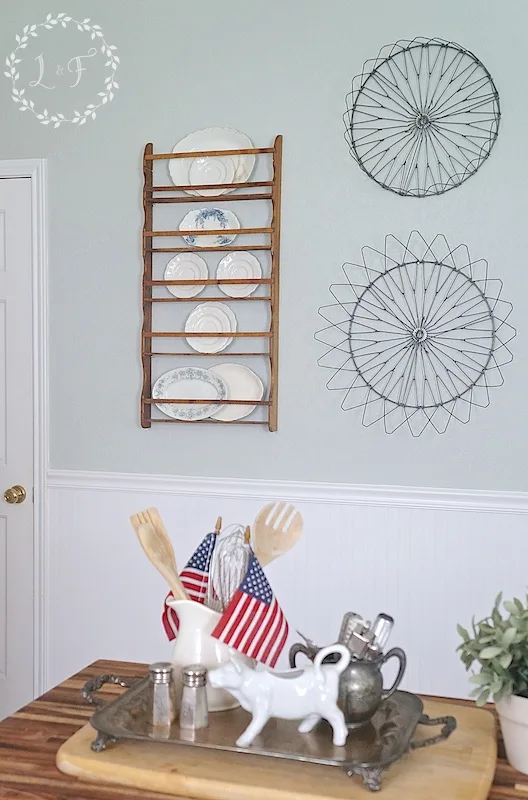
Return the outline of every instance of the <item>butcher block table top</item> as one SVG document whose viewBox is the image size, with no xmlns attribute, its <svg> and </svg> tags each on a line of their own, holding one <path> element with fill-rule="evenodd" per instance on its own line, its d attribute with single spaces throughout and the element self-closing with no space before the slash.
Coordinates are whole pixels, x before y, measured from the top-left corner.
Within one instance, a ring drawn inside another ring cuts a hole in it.
<svg viewBox="0 0 528 800">
<path fill-rule="evenodd" d="M 100 660 L 94 663 L 0 723 L 0 799 L 5 800 L 136 800 L 167 800 L 167 795 L 124 787 L 90 784 L 61 773 L 55 765 L 56 752 L 61 745 L 89 720 L 94 711 L 81 700 L 80 691 L 86 680 L 102 673 L 114 673 L 126 678 L 135 678 L 146 674 L 147 666 L 143 664 L 107 661 Z M 528 792 L 515 790 L 515 783 L 528 785 L 528 777 L 517 772 L 506 762 L 498 725 L 499 756 L 493 785 L 488 796 L 490 800 L 528 800 Z M 122 690 L 114 686 L 107 686 L 101 692 L 101 698 L 109 700 Z M 468 706 L 468 701 L 445 701 Z M 445 800 L 457 800 L 446 796 Z"/>
</svg>

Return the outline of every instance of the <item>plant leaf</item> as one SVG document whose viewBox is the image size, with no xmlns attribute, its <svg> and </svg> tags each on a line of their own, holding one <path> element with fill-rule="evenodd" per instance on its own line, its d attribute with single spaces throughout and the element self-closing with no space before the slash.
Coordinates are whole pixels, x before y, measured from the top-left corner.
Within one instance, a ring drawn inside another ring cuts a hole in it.
<svg viewBox="0 0 528 800">
<path fill-rule="evenodd" d="M 489 696 L 489 691 L 490 690 L 486 689 L 481 692 L 481 694 L 476 698 L 476 703 L 478 706 L 482 706 L 486 704 L 488 700 Z"/>
<path fill-rule="evenodd" d="M 502 653 L 502 648 L 497 646 L 491 646 L 483 649 L 479 655 L 479 659 L 486 659 L 484 660 L 492 659 L 496 657 Z"/>
<path fill-rule="evenodd" d="M 498 659 L 499 664 L 505 669 L 509 669 L 507 668 L 511 665 L 513 658 L 513 657 L 511 653 L 503 653 Z"/>
<path fill-rule="evenodd" d="M 469 678 L 469 682 L 481 686 L 485 685 L 489 683 L 489 677 L 481 673 L 473 675 Z"/>
<path fill-rule="evenodd" d="M 503 633 L 502 640 L 503 644 L 508 645 L 512 644 L 513 641 L 517 634 L 517 629 L 514 627 L 510 627 Z"/>
<path fill-rule="evenodd" d="M 459 624 L 457 624 L 456 628 L 457 632 L 465 642 L 469 641 L 469 634 L 465 628 L 464 628 Z"/>
</svg>

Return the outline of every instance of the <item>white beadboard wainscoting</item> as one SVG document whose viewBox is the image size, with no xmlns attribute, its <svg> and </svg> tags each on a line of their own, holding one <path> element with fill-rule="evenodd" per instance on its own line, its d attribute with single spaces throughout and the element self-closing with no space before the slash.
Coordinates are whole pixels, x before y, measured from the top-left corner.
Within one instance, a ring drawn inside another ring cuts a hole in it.
<svg viewBox="0 0 528 800">
<path fill-rule="evenodd" d="M 490 610 L 495 595 L 502 589 L 506 597 L 523 595 L 528 582 L 527 553 L 528 494 L 497 493 L 246 480 L 196 478 L 51 470 L 47 478 L 47 509 L 44 613 L 47 647 L 44 669 L 46 685 L 53 686 L 98 657 L 149 662 L 169 657 L 171 650 L 162 630 L 160 618 L 166 586 L 144 555 L 128 520 L 134 512 L 153 505 L 158 508 L 171 535 L 180 569 L 220 514 L 225 523 L 250 523 L 265 502 L 278 499 L 294 502 L 305 518 L 304 536 L 294 549 L 266 569 L 291 628 L 290 643 L 297 639 L 295 628 L 322 645 L 335 640 L 343 612 L 353 610 L 372 618 L 381 610 L 392 614 L 397 622 L 390 643 L 404 648 L 409 656 L 404 688 L 425 693 L 465 696 L 468 690 L 467 677 L 457 655 L 456 622 L 469 623 L 472 615 L 483 616 Z"/>
</svg>

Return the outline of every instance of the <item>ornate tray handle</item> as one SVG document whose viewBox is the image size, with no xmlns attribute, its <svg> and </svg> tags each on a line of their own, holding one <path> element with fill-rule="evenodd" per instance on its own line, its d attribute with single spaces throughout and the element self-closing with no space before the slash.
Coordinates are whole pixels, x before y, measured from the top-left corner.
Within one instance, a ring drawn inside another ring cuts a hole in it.
<svg viewBox="0 0 528 800">
<path fill-rule="evenodd" d="M 91 679 L 86 682 L 81 691 L 81 695 L 84 700 L 97 708 L 101 708 L 105 703 L 101 699 L 94 697 L 94 693 L 100 690 L 107 683 L 119 685 L 125 688 L 130 688 L 132 683 L 116 675 L 110 674 L 104 674 Z M 106 749 L 106 745 L 110 742 L 115 742 L 116 739 L 104 733 L 99 731 L 95 739 L 91 744 L 91 749 L 95 752 L 100 752 Z"/>
<path fill-rule="evenodd" d="M 418 725 L 434 726 L 443 725 L 441 732 L 436 736 L 424 740 L 411 742 L 408 749 L 410 751 L 436 744 L 447 739 L 454 731 L 457 727 L 457 723 L 455 718 L 451 716 L 440 717 L 431 719 L 424 713 L 419 720 Z"/>
<path fill-rule="evenodd" d="M 441 732 L 436 736 L 420 741 L 411 742 L 408 746 L 407 752 L 411 752 L 417 749 L 436 744 L 447 739 L 456 728 L 457 724 L 455 718 L 451 716 L 445 716 L 432 719 L 423 713 L 418 721 L 417 726 L 420 725 L 432 726 L 443 725 Z M 390 765 L 388 764 L 384 766 L 356 766 L 350 765 L 344 769 L 349 777 L 356 775 L 362 778 L 364 786 L 371 791 L 375 792 L 381 789 L 382 778 L 384 769 Z"/>
<path fill-rule="evenodd" d="M 126 688 L 130 688 L 132 683 L 116 675 L 110 674 L 104 674 L 91 679 L 86 682 L 81 691 L 82 698 L 87 702 L 99 708 L 104 705 L 104 702 L 98 698 L 94 697 L 93 694 L 101 689 L 104 684 L 110 683 L 119 685 Z"/>
</svg>

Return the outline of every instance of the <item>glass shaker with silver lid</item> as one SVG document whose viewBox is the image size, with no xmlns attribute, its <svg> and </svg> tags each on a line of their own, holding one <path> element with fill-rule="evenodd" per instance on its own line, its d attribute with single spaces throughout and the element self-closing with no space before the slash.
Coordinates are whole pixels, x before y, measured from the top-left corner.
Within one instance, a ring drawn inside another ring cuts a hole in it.
<svg viewBox="0 0 528 800">
<path fill-rule="evenodd" d="M 176 716 L 176 692 L 172 672 L 172 664 L 169 662 L 157 662 L 150 665 L 149 670 L 150 705 L 150 724 L 157 729 L 159 736 L 161 730 L 165 729 L 170 731 L 170 727 Z"/>
<path fill-rule="evenodd" d="M 181 676 L 183 687 L 180 712 L 180 728 L 187 730 L 197 730 L 208 726 L 208 711 L 206 689 L 207 671 L 206 667 L 200 664 L 196 664 L 187 666 L 182 669 Z"/>
</svg>

